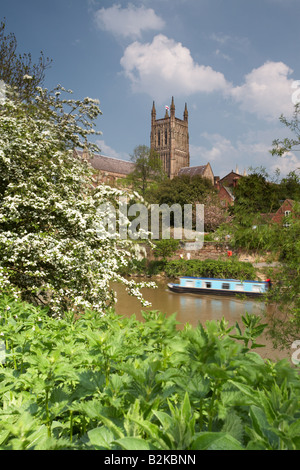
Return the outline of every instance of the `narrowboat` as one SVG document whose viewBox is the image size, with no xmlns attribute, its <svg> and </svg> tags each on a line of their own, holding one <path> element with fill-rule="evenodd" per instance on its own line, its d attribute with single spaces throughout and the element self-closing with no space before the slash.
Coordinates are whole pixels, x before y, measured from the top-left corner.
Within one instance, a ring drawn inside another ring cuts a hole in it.
<svg viewBox="0 0 300 470">
<path fill-rule="evenodd" d="M 214 295 L 244 295 L 248 297 L 256 297 L 263 296 L 271 287 L 271 283 L 270 279 L 263 281 L 248 280 L 224 279 L 209 278 L 187 277 L 180 277 L 180 284 L 169 283 L 168 287 L 171 291 L 179 293 L 207 294 Z"/>
</svg>

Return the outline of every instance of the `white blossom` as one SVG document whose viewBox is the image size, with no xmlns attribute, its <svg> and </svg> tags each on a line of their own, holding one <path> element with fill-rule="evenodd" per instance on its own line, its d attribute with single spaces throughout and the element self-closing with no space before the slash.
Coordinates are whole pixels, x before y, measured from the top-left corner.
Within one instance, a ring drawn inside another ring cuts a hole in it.
<svg viewBox="0 0 300 470">
<path fill-rule="evenodd" d="M 115 295 L 110 286 L 112 281 L 122 282 L 129 293 L 143 301 L 140 290 L 143 286 L 119 275 L 119 266 L 127 266 L 131 257 L 137 256 L 132 241 L 108 236 L 99 238 L 99 227 L 104 227 L 98 207 L 107 202 L 113 202 L 124 193 L 120 190 L 102 185 L 94 189 L 92 182 L 92 170 L 86 163 L 74 158 L 70 148 L 86 146 L 90 135 L 94 134 L 94 121 L 101 112 L 98 106 L 98 101 L 87 98 L 81 102 L 77 100 L 62 100 L 58 94 L 66 91 L 59 86 L 52 95 L 46 90 L 38 87 L 31 107 L 17 100 L 7 99 L 0 111 L 0 156 L 2 185 L 0 191 L 0 290 L 11 292 L 14 296 L 48 304 L 58 319 L 64 310 L 71 309 L 78 311 L 90 308 L 102 315 L 108 306 L 115 302 Z M 129 224 L 125 217 L 124 224 Z"/>
</svg>

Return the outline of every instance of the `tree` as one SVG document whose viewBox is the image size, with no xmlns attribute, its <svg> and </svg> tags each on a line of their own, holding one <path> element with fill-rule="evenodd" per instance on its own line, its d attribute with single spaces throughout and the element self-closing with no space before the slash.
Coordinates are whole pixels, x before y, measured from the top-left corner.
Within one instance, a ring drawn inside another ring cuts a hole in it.
<svg viewBox="0 0 300 470">
<path fill-rule="evenodd" d="M 60 98 L 63 90 L 61 86 L 52 93 L 40 88 L 36 90 L 34 98 L 24 101 L 8 88 L 5 102 L 0 105 L 0 171 L 1 175 L 0 198 L 0 289 L 5 292 L 12 291 L 23 299 L 39 304 L 48 305 L 52 313 L 59 316 L 66 310 L 81 311 L 89 307 L 102 314 L 115 301 L 114 293 L 110 285 L 112 281 L 123 282 L 131 294 L 140 297 L 139 284 L 119 276 L 119 267 L 127 264 L 131 256 L 131 241 L 121 239 L 116 232 L 112 237 L 105 230 L 105 218 L 110 208 L 109 203 L 117 198 L 120 192 L 104 185 L 94 188 L 92 181 L 92 171 L 88 164 L 74 158 L 72 149 L 77 146 L 95 148 L 87 142 L 90 134 L 94 133 L 95 118 L 101 113 L 98 102 L 89 98 L 80 101 Z"/>
<path fill-rule="evenodd" d="M 300 337 L 300 284 L 299 280 L 300 276 L 300 208 L 298 203 L 293 206 L 293 212 L 289 217 L 289 226 L 280 229 L 284 231 L 284 236 L 281 237 L 280 258 L 281 265 L 279 269 L 274 272 L 274 287 L 271 293 L 271 300 L 276 302 L 278 308 L 276 312 L 270 320 L 270 334 L 277 345 L 290 348 L 294 341 L 298 341 Z M 279 120 L 292 132 L 293 137 L 273 141 L 272 155 L 284 156 L 284 154 L 292 150 L 298 150 L 300 143 L 300 131 L 299 124 L 300 104 L 296 104 L 294 110 L 293 118 L 289 121 L 282 115 Z M 292 186 L 295 190 L 295 179 L 298 187 L 299 180 L 295 172 L 283 182 L 285 184 L 293 182 Z"/>
<path fill-rule="evenodd" d="M 135 164 L 135 169 L 128 175 L 127 180 L 144 198 L 145 196 L 150 184 L 154 182 L 162 181 L 166 177 L 162 167 L 162 163 L 158 155 L 155 151 L 144 145 L 138 145 L 134 150 L 133 155 L 131 155 L 131 159 Z"/>
<path fill-rule="evenodd" d="M 217 195 L 213 193 L 209 193 L 206 197 L 204 201 L 204 228 L 206 232 L 214 231 L 221 225 L 225 223 L 229 223 L 231 221 L 232 217 L 227 214 L 227 213 L 221 205 L 220 201 Z"/>
<path fill-rule="evenodd" d="M 185 175 L 175 177 L 172 179 L 167 179 L 161 182 L 158 187 L 153 193 L 153 200 L 159 204 L 179 204 L 183 206 L 185 204 L 192 204 L 196 202 L 203 204 L 208 194 L 215 194 L 216 192 L 211 182 L 206 178 L 199 176 L 190 177 L 190 176 Z"/>
<path fill-rule="evenodd" d="M 300 235 L 300 207 L 296 203 L 293 208 L 293 214 L 289 216 L 289 226 L 279 228 L 282 232 L 279 254 L 280 267 L 274 270 L 272 277 L 273 284 L 273 288 L 270 294 L 270 299 L 277 307 L 273 315 L 269 320 L 269 332 L 276 345 L 280 347 L 291 347 L 294 341 L 298 341 L 300 337 Z"/>
<path fill-rule="evenodd" d="M 46 69 L 50 66 L 52 61 L 48 58 L 45 58 L 43 52 L 41 52 L 37 62 L 33 63 L 31 53 L 17 54 L 17 41 L 15 35 L 12 33 L 5 34 L 5 19 L 0 24 L 0 80 L 17 91 L 20 98 L 23 99 L 29 99 L 35 92 L 36 86 L 42 86 L 45 76 Z M 27 80 L 23 79 L 27 76 Z"/>
<path fill-rule="evenodd" d="M 240 179 L 234 190 L 235 201 L 232 210 L 232 212 L 237 220 L 244 225 L 252 225 L 253 221 L 253 216 L 262 213 L 268 213 L 276 211 L 280 207 L 278 185 L 269 181 L 269 176 L 263 168 L 257 168 L 259 169 L 254 169 L 252 173 Z"/>
<path fill-rule="evenodd" d="M 281 200 L 287 199 L 291 199 L 296 201 L 300 201 L 300 175 L 298 174 L 300 169 L 299 168 L 297 173 L 297 170 L 290 172 L 286 177 L 282 179 L 279 185 L 279 195 Z"/>
<path fill-rule="evenodd" d="M 179 247 L 179 240 L 174 239 L 170 238 L 171 239 L 163 239 L 155 242 L 155 247 L 153 251 L 154 255 L 156 258 L 160 257 L 165 261 L 174 254 Z"/>
<path fill-rule="evenodd" d="M 291 151 L 299 151 L 300 141 L 300 103 L 297 103 L 294 107 L 293 115 L 291 120 L 289 120 L 282 114 L 279 119 L 281 123 L 285 125 L 291 132 L 292 137 L 285 138 L 281 140 L 276 138 L 273 142 L 273 147 L 270 151 L 271 154 L 275 156 L 283 156 L 287 153 Z"/>
</svg>

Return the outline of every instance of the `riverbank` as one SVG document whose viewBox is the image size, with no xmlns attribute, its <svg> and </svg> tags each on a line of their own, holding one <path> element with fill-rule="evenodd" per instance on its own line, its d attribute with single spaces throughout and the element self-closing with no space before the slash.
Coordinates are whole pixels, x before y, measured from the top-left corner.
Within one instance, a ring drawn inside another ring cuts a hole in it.
<svg viewBox="0 0 300 470">
<path fill-rule="evenodd" d="M 190 243 L 181 243 L 179 248 L 165 259 L 155 257 L 153 251 L 150 247 L 142 244 L 139 247 L 140 253 L 138 262 L 130 266 L 126 273 L 128 276 L 141 276 L 156 279 L 164 279 L 175 278 L 185 275 L 219 277 L 235 277 L 231 270 L 223 269 L 227 262 L 229 267 L 234 264 L 239 267 L 236 274 L 242 278 L 247 279 L 257 279 L 263 281 L 270 277 L 273 269 L 280 266 L 274 254 L 267 252 L 263 254 L 252 251 L 251 252 L 240 249 L 233 251 L 229 244 L 215 242 L 209 241 L 205 241 L 202 248 L 198 250 L 190 250 Z M 216 269 L 211 272 L 205 273 L 196 271 L 194 274 L 187 274 L 186 269 L 178 270 L 174 273 L 170 271 L 169 266 L 179 261 L 184 264 L 185 263 L 190 264 L 203 262 L 205 263 L 214 262 Z M 250 277 L 245 277 L 242 266 L 247 267 L 247 272 L 250 272 L 250 265 L 252 269 Z M 222 273 L 217 266 L 217 262 L 222 266 Z"/>
</svg>

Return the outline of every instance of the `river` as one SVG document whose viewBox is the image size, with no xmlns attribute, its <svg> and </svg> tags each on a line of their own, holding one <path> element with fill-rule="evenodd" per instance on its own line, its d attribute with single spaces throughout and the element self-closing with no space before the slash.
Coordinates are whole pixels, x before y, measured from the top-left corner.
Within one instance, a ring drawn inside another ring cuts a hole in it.
<svg viewBox="0 0 300 470">
<path fill-rule="evenodd" d="M 168 289 L 166 281 L 155 281 L 157 285 L 157 289 L 144 288 L 142 291 L 144 299 L 151 302 L 151 307 L 142 307 L 140 302 L 134 297 L 128 295 L 123 286 L 115 283 L 113 287 L 117 294 L 117 301 L 115 308 L 117 313 L 128 317 L 134 314 L 138 320 L 144 321 L 140 311 L 158 310 L 168 315 L 170 315 L 176 312 L 176 318 L 179 323 L 178 328 L 183 328 L 184 324 L 188 323 L 195 327 L 200 321 L 204 326 L 206 321 L 219 320 L 223 317 L 228 321 L 230 326 L 238 322 L 242 330 L 243 328 L 241 317 L 246 312 L 262 316 L 263 323 L 267 322 L 264 316 L 265 309 L 270 313 L 270 306 L 266 306 L 261 300 L 256 300 L 249 299 L 243 300 L 233 297 L 225 297 L 217 296 L 173 293 Z M 284 358 L 290 359 L 292 351 L 282 351 L 273 348 L 271 341 L 264 335 L 258 339 L 258 343 L 265 344 L 264 348 L 255 349 L 263 358 L 267 358 L 275 361 Z"/>
</svg>

